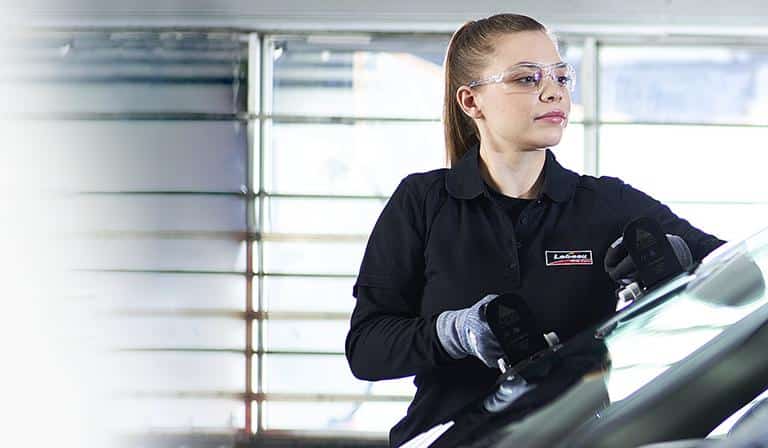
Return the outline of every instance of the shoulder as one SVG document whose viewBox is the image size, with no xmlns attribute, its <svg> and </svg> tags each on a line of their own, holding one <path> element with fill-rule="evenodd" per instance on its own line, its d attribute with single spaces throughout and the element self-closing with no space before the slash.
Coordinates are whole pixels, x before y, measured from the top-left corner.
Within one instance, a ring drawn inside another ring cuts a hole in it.
<svg viewBox="0 0 768 448">
<path fill-rule="evenodd" d="M 401 180 L 401 186 L 409 190 L 414 194 L 422 197 L 430 191 L 436 188 L 444 188 L 445 177 L 448 171 L 447 167 L 424 172 L 411 173 Z"/>
<path fill-rule="evenodd" d="M 445 187 L 445 179 L 448 169 L 442 168 L 429 171 L 410 174 L 403 178 L 390 199 L 390 203 L 404 214 L 408 215 L 411 222 L 422 234 L 427 235 L 429 228 L 429 224 L 445 202 L 447 191 Z"/>
<path fill-rule="evenodd" d="M 579 190 L 591 193 L 598 200 L 608 207 L 616 211 L 620 210 L 621 201 L 623 193 L 627 188 L 633 188 L 618 177 L 608 176 L 603 176 L 597 177 L 589 175 L 580 175 L 576 188 L 578 195 Z"/>
<path fill-rule="evenodd" d="M 597 177 L 583 174 L 579 176 L 579 181 L 577 187 L 593 191 L 598 194 L 607 194 L 618 193 L 626 184 L 624 181 L 617 177 L 607 176 L 603 176 Z"/>
<path fill-rule="evenodd" d="M 632 214 L 637 212 L 637 210 L 644 210 L 648 208 L 663 205 L 662 203 L 647 193 L 634 187 L 630 184 L 617 177 L 607 176 L 596 177 L 590 176 L 581 176 L 582 180 L 581 182 L 582 188 L 588 189 L 594 191 L 595 196 L 607 206 L 615 212 L 621 214 Z"/>
<path fill-rule="evenodd" d="M 439 202 L 441 197 L 445 196 L 445 177 L 448 171 L 446 168 L 442 168 L 424 172 L 419 172 L 410 174 L 403 178 L 393 196 L 399 194 L 405 196 L 419 204 L 420 209 L 428 208 L 436 202 Z"/>
</svg>

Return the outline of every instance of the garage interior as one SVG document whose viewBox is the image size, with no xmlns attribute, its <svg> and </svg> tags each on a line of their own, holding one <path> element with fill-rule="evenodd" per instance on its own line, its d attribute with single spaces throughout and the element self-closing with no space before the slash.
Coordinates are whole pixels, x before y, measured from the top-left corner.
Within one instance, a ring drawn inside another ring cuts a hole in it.
<svg viewBox="0 0 768 448">
<path fill-rule="evenodd" d="M 518 12 L 536 17 L 556 34 L 562 57 L 576 67 L 577 82 L 568 129 L 554 152 L 561 164 L 580 174 L 617 176 L 663 201 L 692 224 L 725 240 L 741 240 L 768 226 L 768 154 L 762 147 L 768 139 L 768 6 L 765 2 L 623 1 L 521 2 L 400 1 L 216 0 L 207 2 L 67 0 L 4 5 L 2 109 L 3 181 L 10 206 L 5 222 L 8 307 L 4 325 L 9 360 L 16 359 L 7 382 L 12 440 L 62 446 L 99 446 L 115 437 L 126 447 L 386 447 L 388 430 L 403 416 L 414 392 L 413 377 L 371 383 L 353 378 L 344 355 L 344 342 L 354 301 L 352 290 L 368 235 L 390 194 L 405 175 L 445 166 L 441 118 L 444 53 L 452 32 L 465 21 L 499 12 Z"/>
</svg>

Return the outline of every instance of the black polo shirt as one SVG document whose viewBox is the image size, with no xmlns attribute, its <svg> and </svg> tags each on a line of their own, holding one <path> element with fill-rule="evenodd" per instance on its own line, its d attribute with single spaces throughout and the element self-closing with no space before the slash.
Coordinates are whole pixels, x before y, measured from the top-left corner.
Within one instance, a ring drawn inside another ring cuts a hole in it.
<svg viewBox="0 0 768 448">
<path fill-rule="evenodd" d="M 498 205 L 502 208 L 509 217 L 511 222 L 517 227 L 519 217 L 522 212 L 533 199 L 525 199 L 506 196 L 486 183 L 486 187 L 492 199 L 496 201 Z"/>
<path fill-rule="evenodd" d="M 563 341 L 614 313 L 616 287 L 604 271 L 603 262 L 607 247 L 621 234 L 626 223 L 642 215 L 656 219 L 667 233 L 679 235 L 687 242 L 696 261 L 725 242 L 702 231 L 672 213 L 667 206 L 614 177 L 579 175 L 561 166 L 547 149 L 543 194 L 523 207 L 515 224 L 492 195 L 480 174 L 477 146 L 472 147 L 454 167 L 409 175 L 400 183 L 383 210 L 369 238 L 353 293 L 357 300 L 346 341 L 346 354 L 353 374 L 363 380 L 383 380 L 415 375 L 416 394 L 406 416 L 390 431 L 390 445 L 397 446 L 430 427 L 448 420 L 460 408 L 488 392 L 499 373 L 473 357 L 453 360 L 440 345 L 434 323 L 441 311 L 467 308 L 486 295 L 515 292 L 526 300 L 544 331 L 555 331 Z M 556 262 L 558 254 L 575 252 L 581 256 L 577 262 Z"/>
</svg>

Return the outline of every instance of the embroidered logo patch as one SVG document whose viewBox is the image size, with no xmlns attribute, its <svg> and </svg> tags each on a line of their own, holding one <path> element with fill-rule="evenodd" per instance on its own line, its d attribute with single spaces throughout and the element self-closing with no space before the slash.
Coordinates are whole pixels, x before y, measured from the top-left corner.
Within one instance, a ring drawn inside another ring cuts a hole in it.
<svg viewBox="0 0 768 448">
<path fill-rule="evenodd" d="M 558 266 L 581 265 L 593 265 L 592 250 L 579 250 L 577 251 L 545 251 L 546 266 Z"/>
</svg>

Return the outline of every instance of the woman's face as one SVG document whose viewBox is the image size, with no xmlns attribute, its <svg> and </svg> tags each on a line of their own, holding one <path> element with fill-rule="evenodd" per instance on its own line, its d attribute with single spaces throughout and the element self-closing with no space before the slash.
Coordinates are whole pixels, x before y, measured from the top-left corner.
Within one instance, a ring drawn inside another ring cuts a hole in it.
<svg viewBox="0 0 768 448">
<path fill-rule="evenodd" d="M 472 94 L 477 109 L 474 117 L 480 132 L 481 141 L 487 141 L 497 147 L 511 146 L 521 150 L 537 149 L 556 145 L 560 141 L 570 113 L 571 99 L 569 89 L 558 85 L 550 76 L 545 76 L 538 91 L 521 93 L 506 91 L 501 84 L 487 84 L 470 89 L 461 87 Z M 488 58 L 487 64 L 479 78 L 483 79 L 501 72 L 520 62 L 531 62 L 544 65 L 560 62 L 561 58 L 551 38 L 543 32 L 533 31 L 506 34 L 496 38 L 494 54 Z M 542 115 L 559 111 L 566 117 L 560 120 L 556 118 L 543 118 Z M 462 101 L 461 93 L 458 100 Z"/>
</svg>

